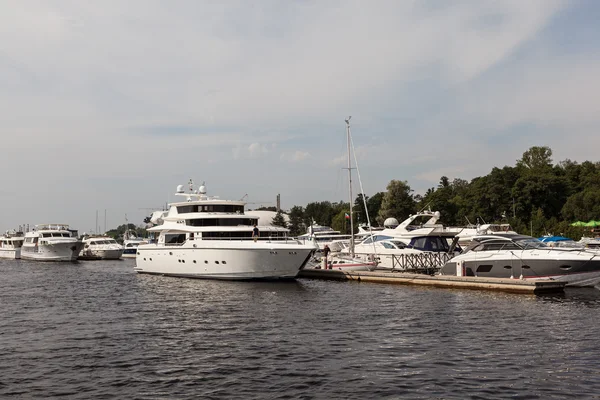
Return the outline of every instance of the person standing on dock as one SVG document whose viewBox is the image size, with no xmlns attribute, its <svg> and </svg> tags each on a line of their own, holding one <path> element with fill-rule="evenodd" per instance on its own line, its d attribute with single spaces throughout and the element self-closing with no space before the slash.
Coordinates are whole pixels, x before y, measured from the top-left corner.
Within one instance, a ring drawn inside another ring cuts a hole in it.
<svg viewBox="0 0 600 400">
<path fill-rule="evenodd" d="M 255 243 L 256 242 L 257 242 L 259 235 L 259 230 L 256 224 L 254 224 L 254 227 L 252 233 L 252 237 Z"/>
<path fill-rule="evenodd" d="M 328 269 L 328 255 L 330 252 L 330 247 L 329 249 L 328 245 L 325 245 L 322 251 L 323 255 L 323 264 L 322 268 L 324 269 Z"/>
</svg>

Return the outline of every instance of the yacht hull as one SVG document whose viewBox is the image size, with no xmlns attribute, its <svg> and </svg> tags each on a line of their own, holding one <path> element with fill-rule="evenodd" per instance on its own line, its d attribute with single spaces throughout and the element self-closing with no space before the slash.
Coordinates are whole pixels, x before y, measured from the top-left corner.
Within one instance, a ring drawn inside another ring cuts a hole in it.
<svg viewBox="0 0 600 400">
<path fill-rule="evenodd" d="M 181 246 L 167 246 L 154 244 L 142 245 L 137 248 L 135 272 L 142 273 L 191 278 L 234 280 L 273 279 L 294 279 L 310 258 L 314 251 L 314 247 L 310 246 L 257 242 L 241 243 L 237 246 L 228 241 L 224 244 L 214 240 L 207 243 L 198 242 Z"/>
<path fill-rule="evenodd" d="M 21 254 L 21 258 L 26 260 L 47 261 L 76 261 L 83 246 L 83 242 L 71 242 L 67 243 L 57 243 L 49 245 L 31 246 L 23 245 Z"/>
<path fill-rule="evenodd" d="M 134 259 L 136 258 L 137 248 L 131 249 L 131 248 L 125 250 L 122 255 L 121 258 L 125 258 Z"/>
<path fill-rule="evenodd" d="M 20 259 L 21 257 L 21 250 L 20 248 L 16 249 L 4 249 L 0 248 L 0 259 Z"/>
<path fill-rule="evenodd" d="M 97 249 L 92 250 L 82 251 L 79 257 L 81 259 L 93 259 L 98 260 L 102 259 L 107 260 L 113 260 L 120 259 L 123 253 L 122 249 Z"/>
<path fill-rule="evenodd" d="M 462 274 L 466 276 L 472 276 L 496 278 L 550 279 L 567 282 L 566 286 L 579 287 L 592 287 L 600 283 L 600 259 L 577 260 L 559 259 L 504 259 L 482 258 L 475 260 L 461 260 L 459 256 L 446 263 L 441 270 L 441 275 L 457 275 L 457 262 L 463 262 L 458 269 L 462 268 Z"/>
</svg>

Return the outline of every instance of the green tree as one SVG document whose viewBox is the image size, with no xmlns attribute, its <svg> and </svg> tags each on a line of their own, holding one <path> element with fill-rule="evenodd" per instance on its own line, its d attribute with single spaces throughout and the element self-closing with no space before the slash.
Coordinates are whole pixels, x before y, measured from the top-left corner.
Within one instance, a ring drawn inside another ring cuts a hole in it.
<svg viewBox="0 0 600 400">
<path fill-rule="evenodd" d="M 552 151 L 549 147 L 545 146 L 534 146 L 525 152 L 520 160 L 517 160 L 517 167 L 525 168 L 529 170 L 538 172 L 552 168 Z"/>
<path fill-rule="evenodd" d="M 273 218 L 272 221 L 272 225 L 281 227 L 285 228 L 289 227 L 288 226 L 283 213 L 280 209 Z"/>
<path fill-rule="evenodd" d="M 359 193 L 356 198 L 354 202 L 353 209 L 355 220 L 357 224 L 367 224 L 367 209 L 364 205 L 368 203 L 369 196 L 364 195 L 361 193 Z"/>
<path fill-rule="evenodd" d="M 565 220 L 573 222 L 578 221 L 588 221 L 594 219 L 600 219 L 600 187 L 597 186 L 586 189 L 581 192 L 576 193 L 572 195 L 567 199 L 562 208 L 561 213 L 562 216 Z"/>
<path fill-rule="evenodd" d="M 260 211 L 271 211 L 276 212 L 277 210 L 278 209 L 274 206 L 262 206 L 258 208 L 255 210 Z"/>
<path fill-rule="evenodd" d="M 332 219 L 331 227 L 335 230 L 345 233 L 350 234 L 350 224 L 349 219 L 346 219 L 344 215 L 349 214 L 349 208 L 344 210 L 340 210 Z M 357 226 L 354 226 L 355 234 L 357 230 Z"/>
<path fill-rule="evenodd" d="M 516 200 L 516 214 L 521 220 L 526 221 L 530 220 L 532 214 L 538 209 L 542 210 L 543 215 L 548 216 L 559 216 L 567 197 L 568 187 L 565 178 L 555 176 L 550 174 L 536 175 L 532 175 L 528 174 L 518 179 L 513 189 L 513 194 Z"/>
<path fill-rule="evenodd" d="M 108 230 L 105 234 L 117 240 L 122 240 L 124 233 L 128 230 L 135 232 L 136 236 L 141 237 L 146 237 L 147 233 L 146 229 L 138 227 L 131 223 L 121 225 L 114 229 Z"/>
<path fill-rule="evenodd" d="M 298 236 L 306 232 L 306 228 L 302 221 L 304 217 L 304 209 L 300 206 L 293 206 L 289 213 L 290 223 L 289 221 L 290 236 Z"/>
<path fill-rule="evenodd" d="M 384 196 L 377 220 L 380 225 L 388 218 L 392 217 L 401 220 L 406 218 L 414 211 L 416 203 L 411 193 L 412 191 L 406 181 L 392 180 L 387 187 L 387 191 Z"/>
<path fill-rule="evenodd" d="M 367 207 L 370 219 L 372 226 L 378 226 L 377 219 L 383 200 L 385 193 L 383 192 L 378 192 L 367 199 Z"/>
</svg>

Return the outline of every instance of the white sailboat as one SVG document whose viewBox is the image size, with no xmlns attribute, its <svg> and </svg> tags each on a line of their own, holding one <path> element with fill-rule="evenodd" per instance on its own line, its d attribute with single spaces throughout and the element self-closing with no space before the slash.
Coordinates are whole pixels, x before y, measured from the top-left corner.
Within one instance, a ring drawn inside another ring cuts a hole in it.
<svg viewBox="0 0 600 400">
<path fill-rule="evenodd" d="M 352 177 L 352 170 L 351 155 L 353 154 L 350 149 L 353 149 L 350 130 L 350 121 L 351 117 L 345 120 L 346 124 L 347 148 L 347 164 L 349 187 L 349 205 L 350 209 L 349 218 L 351 235 L 349 244 L 348 253 L 342 252 L 336 253 L 324 258 L 322 262 L 323 268 L 347 271 L 373 271 L 377 266 L 377 258 L 375 254 L 365 260 L 355 256 L 354 247 L 355 249 L 355 243 L 353 219 Z M 371 226 L 367 211 L 367 218 L 368 226 Z M 365 210 L 367 210 L 366 203 L 365 204 Z"/>
</svg>

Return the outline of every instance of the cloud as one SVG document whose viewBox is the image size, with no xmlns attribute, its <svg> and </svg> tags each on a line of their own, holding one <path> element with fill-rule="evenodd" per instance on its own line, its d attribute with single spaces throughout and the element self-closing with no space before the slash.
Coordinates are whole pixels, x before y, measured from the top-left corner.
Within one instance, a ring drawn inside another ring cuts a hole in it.
<svg viewBox="0 0 600 400">
<path fill-rule="evenodd" d="M 296 151 L 291 154 L 285 153 L 285 152 L 280 154 L 280 160 L 295 163 L 307 160 L 311 158 L 311 154 L 307 151 Z"/>
<path fill-rule="evenodd" d="M 257 157 L 265 155 L 269 153 L 269 151 L 266 145 L 257 143 L 253 143 L 248 146 L 248 152 L 251 157 Z"/>
<path fill-rule="evenodd" d="M 113 215 L 134 215 L 137 208 L 168 200 L 168 189 L 192 177 L 204 179 L 222 198 L 239 198 L 246 193 L 260 198 L 281 192 L 285 202 L 302 205 L 311 201 L 346 198 L 341 167 L 347 163 L 344 119 L 352 114 L 352 132 L 366 194 L 382 191 L 391 179 L 406 180 L 416 190 L 429 187 L 443 175 L 470 178 L 488 173 L 493 166 L 511 165 L 531 145 L 549 145 L 555 152 L 555 159 L 596 160 L 597 139 L 600 51 L 596 3 L 547 0 L 484 2 L 475 0 L 402 2 L 391 0 L 372 2 L 329 0 L 314 2 L 179 1 L 175 4 L 141 0 L 92 2 L 27 0 L 0 4 L 0 122 L 5 145 L 0 148 L 0 156 L 6 165 L 20 165 L 19 173 L 5 177 L 4 188 L 19 187 L 25 182 L 45 182 L 48 202 L 41 205 L 34 199 L 9 199 L 6 207 L 14 211 L 1 222 L 8 229 L 28 218 L 41 221 L 52 219 L 85 226 L 95 216 L 95 209 L 114 208 Z M 90 193 L 96 193 L 92 203 L 79 200 Z"/>
</svg>

